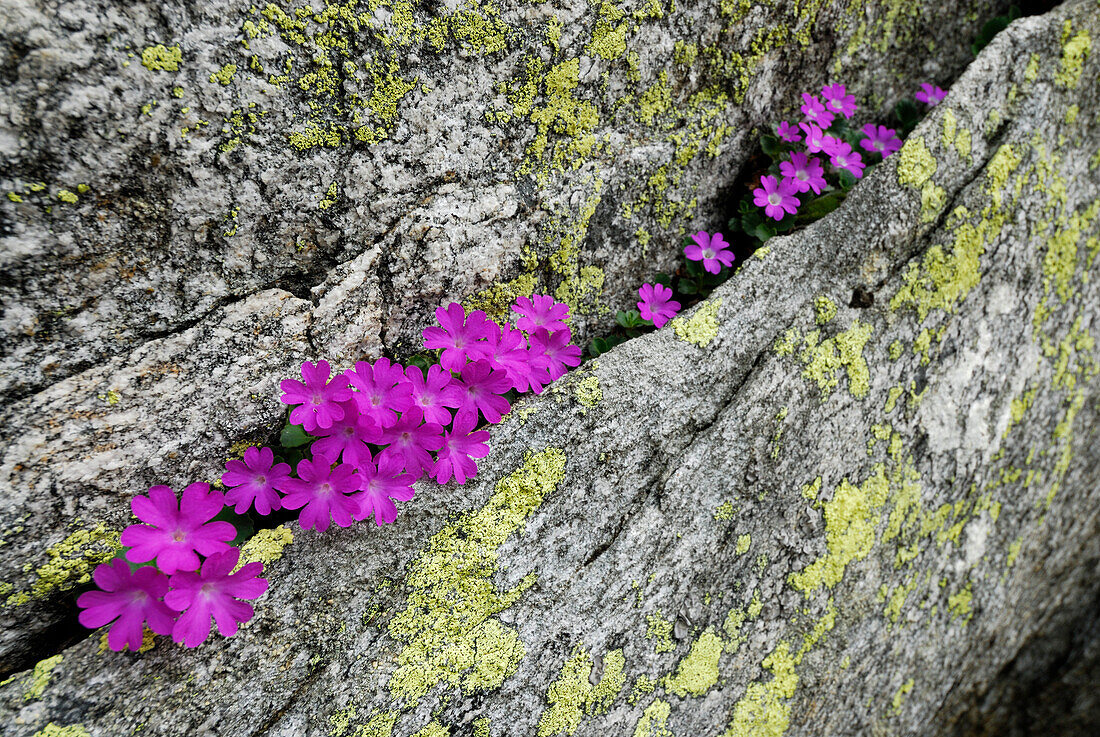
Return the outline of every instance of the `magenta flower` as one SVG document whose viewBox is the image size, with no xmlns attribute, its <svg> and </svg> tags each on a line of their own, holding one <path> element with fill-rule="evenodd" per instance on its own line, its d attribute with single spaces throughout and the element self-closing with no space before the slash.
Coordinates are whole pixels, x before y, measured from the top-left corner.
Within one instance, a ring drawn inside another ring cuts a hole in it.
<svg viewBox="0 0 1100 737">
<path fill-rule="evenodd" d="M 783 120 L 778 126 L 777 132 L 779 137 L 783 140 L 790 143 L 795 143 L 802 140 L 798 127 Z"/>
<path fill-rule="evenodd" d="M 156 559 L 156 565 L 163 572 L 170 575 L 180 570 L 197 570 L 200 563 L 198 555 L 207 556 L 230 549 L 228 544 L 236 535 L 235 528 L 229 522 L 221 521 L 209 522 L 225 507 L 225 497 L 219 492 L 212 492 L 207 483 L 193 483 L 185 488 L 181 499 L 177 500 L 175 493 L 166 485 L 150 487 L 147 496 L 137 496 L 130 501 L 133 515 L 147 524 L 134 524 L 125 529 L 121 536 L 121 545 L 132 548 L 125 555 L 132 563 L 144 563 Z"/>
<path fill-rule="evenodd" d="M 504 370 L 513 382 L 513 388 L 524 392 L 529 385 L 528 375 L 532 369 L 532 358 L 530 354 L 526 335 L 506 322 L 502 327 L 494 325 L 494 329 L 487 339 L 484 357 L 493 368 Z"/>
<path fill-rule="evenodd" d="M 406 370 L 406 374 L 411 386 L 413 405 L 421 410 L 425 421 L 442 425 L 450 424 L 452 418 L 451 411 L 441 404 L 442 392 L 452 382 L 452 375 L 438 365 L 430 365 L 426 379 L 422 370 L 419 366 L 409 366 Z"/>
<path fill-rule="evenodd" d="M 806 135 L 806 147 L 810 153 L 817 153 L 822 151 L 833 142 L 837 140 L 833 137 L 823 132 L 820 127 L 811 123 L 801 123 L 800 127 Z"/>
<path fill-rule="evenodd" d="M 254 613 L 252 606 L 240 600 L 258 598 L 268 589 L 268 581 L 257 577 L 264 567 L 261 562 L 248 563 L 235 573 L 231 572 L 239 561 L 240 551 L 236 549 L 213 555 L 204 561 L 200 572 L 179 572 L 170 578 L 171 590 L 165 595 L 165 604 L 182 613 L 172 629 L 173 640 L 189 648 L 197 647 L 207 639 L 210 633 L 212 617 L 222 636 L 230 637 L 237 632 L 238 624 L 249 621 Z"/>
<path fill-rule="evenodd" d="M 785 181 L 789 181 L 795 192 L 802 193 L 812 189 L 815 194 L 819 194 L 826 185 L 823 168 L 817 159 L 800 152 L 791 152 L 790 157 L 790 162 L 784 161 L 779 164 L 780 171 Z"/>
<path fill-rule="evenodd" d="M 443 393 L 443 403 L 448 406 L 457 408 L 456 419 L 463 414 L 472 415 L 476 424 L 477 414 L 479 410 L 488 422 L 495 424 L 500 422 L 501 416 L 510 410 L 510 403 L 502 395 L 511 389 L 513 382 L 505 371 L 492 368 L 487 360 L 480 360 L 466 364 L 462 369 L 461 378 L 454 381 Z"/>
<path fill-rule="evenodd" d="M 723 235 L 717 232 L 711 235 L 704 231 L 700 231 L 692 236 L 694 243 L 684 247 L 684 254 L 690 261 L 702 261 L 705 271 L 714 274 L 718 274 L 723 266 L 731 266 L 734 260 L 734 254 L 728 250 L 730 246 L 724 239 Z"/>
<path fill-rule="evenodd" d="M 861 130 L 866 137 L 859 142 L 861 147 L 867 151 L 881 154 L 884 158 L 897 151 L 902 147 L 902 141 L 897 138 L 895 130 L 880 125 L 866 124 Z"/>
<path fill-rule="evenodd" d="M 842 114 L 846 118 L 850 119 L 856 110 L 855 98 L 854 95 L 848 94 L 844 85 L 840 84 L 822 86 L 821 94 L 825 101 L 825 106 L 830 112 Z"/>
<path fill-rule="evenodd" d="M 475 458 L 483 458 L 488 454 L 490 434 L 486 430 L 474 431 L 474 421 L 471 415 L 462 416 L 462 421 L 456 420 L 452 430 L 445 435 L 443 445 L 437 454 L 437 460 L 431 472 L 436 481 L 442 484 L 454 479 L 461 486 L 478 472 Z"/>
<path fill-rule="evenodd" d="M 353 395 L 363 416 L 383 429 L 392 425 L 397 421 L 397 413 L 405 411 L 413 404 L 411 384 L 407 379 L 403 369 L 400 364 L 393 364 L 383 356 L 372 364 L 362 361 L 356 363 L 354 371 L 348 373 L 348 382 L 358 391 Z"/>
<path fill-rule="evenodd" d="M 775 177 L 764 174 L 761 178 L 761 188 L 753 189 L 754 204 L 764 208 L 766 215 L 776 220 L 783 220 L 784 213 L 795 214 L 800 204 L 799 200 L 795 195 L 794 185 L 787 179 L 777 182 Z"/>
<path fill-rule="evenodd" d="M 467 316 L 463 307 L 457 303 L 451 302 L 446 309 L 441 307 L 436 309 L 435 314 L 441 327 L 428 327 L 423 330 L 423 346 L 428 349 L 442 349 L 440 362 L 445 369 L 459 372 L 468 360 L 476 360 L 482 357 L 483 341 L 492 330 L 484 312 L 480 310 L 474 310 Z"/>
<path fill-rule="evenodd" d="M 522 316 L 516 321 L 516 327 L 528 333 L 532 333 L 539 328 L 544 328 L 552 332 L 567 329 L 565 321 L 569 316 L 569 310 L 568 305 L 555 302 L 552 297 L 544 295 L 535 295 L 530 299 L 522 296 L 517 299 L 511 310 Z"/>
<path fill-rule="evenodd" d="M 844 141 L 834 140 L 825 151 L 830 157 L 830 162 L 836 169 L 848 171 L 857 179 L 862 178 L 863 170 L 866 166 L 859 153 L 853 151 L 850 145 Z"/>
<path fill-rule="evenodd" d="M 169 588 L 169 578 L 154 567 L 145 566 L 132 572 L 128 564 L 122 558 L 115 558 L 111 562 L 97 566 L 93 574 L 94 581 L 101 590 L 85 592 L 78 597 L 77 604 L 82 610 L 77 618 L 84 627 L 93 629 L 112 623 L 107 639 L 110 650 L 121 651 L 127 647 L 134 653 L 142 646 L 144 628 L 147 622 L 153 632 L 163 635 L 171 634 L 177 616 L 162 600 Z"/>
<path fill-rule="evenodd" d="M 571 333 L 568 329 L 551 333 L 541 328 L 531 335 L 531 352 L 546 359 L 547 370 L 551 380 L 556 380 L 567 372 L 567 367 L 574 367 L 579 366 L 581 359 L 581 349 L 577 346 L 570 344 Z"/>
<path fill-rule="evenodd" d="M 802 93 L 803 104 L 801 110 L 807 122 L 818 125 L 823 129 L 827 129 L 832 123 L 834 119 L 833 113 L 829 112 L 821 102 L 815 96 L 808 93 Z"/>
<path fill-rule="evenodd" d="M 225 497 L 226 504 L 235 506 L 236 514 L 244 514 L 253 505 L 257 513 L 265 516 L 281 508 L 281 498 L 276 490 L 290 474 L 290 466 L 285 463 L 274 464 L 274 454 L 270 448 L 248 447 L 245 452 L 243 461 L 234 459 L 227 461 L 225 465 L 226 471 L 221 478 L 223 484 L 229 488 Z"/>
<path fill-rule="evenodd" d="M 938 86 L 927 83 L 920 84 L 921 90 L 915 94 L 915 100 L 922 102 L 934 107 L 945 98 L 947 92 Z"/>
<path fill-rule="evenodd" d="M 354 495 L 359 489 L 361 481 L 353 466 L 341 463 L 332 469 L 333 459 L 329 456 L 315 453 L 313 459 L 302 459 L 297 466 L 297 473 L 300 478 L 291 478 L 285 482 L 283 488 L 287 493 L 283 500 L 283 507 L 287 509 L 302 509 L 298 519 L 302 529 L 315 529 L 325 532 L 333 521 L 340 527 L 349 527 L 359 505 Z"/>
<path fill-rule="evenodd" d="M 417 407 L 413 407 L 403 413 L 399 421 L 392 427 L 384 431 L 381 443 L 389 445 L 380 452 L 380 459 L 395 457 L 402 460 L 405 471 L 418 478 L 426 471 L 431 469 L 433 461 L 428 451 L 441 448 L 443 427 L 438 423 L 423 421 L 423 412 Z"/>
<path fill-rule="evenodd" d="M 369 463 L 362 467 L 360 475 L 362 493 L 358 495 L 359 507 L 355 518 L 363 521 L 373 514 L 377 525 L 390 524 L 396 519 L 397 508 L 393 500 L 410 501 L 414 496 L 413 484 L 415 480 L 413 476 L 403 473 L 403 462 L 399 457 L 390 456 L 386 458 L 380 458 L 377 465 Z"/>
<path fill-rule="evenodd" d="M 363 458 L 371 458 L 367 443 L 378 443 L 383 433 L 376 420 L 369 416 L 360 414 L 359 407 L 355 401 L 343 402 L 344 417 L 327 430 L 317 432 L 318 438 L 312 445 L 312 453 L 324 455 L 335 460 L 340 460 L 357 467 Z"/>
<path fill-rule="evenodd" d="M 319 427 L 327 428 L 343 416 L 339 403 L 351 398 L 351 391 L 342 375 L 338 375 L 329 382 L 330 366 L 327 361 L 321 360 L 314 364 L 305 361 L 300 369 L 305 382 L 289 379 L 283 380 L 280 384 L 283 394 L 280 401 L 289 405 L 296 405 L 290 414 L 290 422 L 301 425 L 306 432 L 312 432 Z"/>
<path fill-rule="evenodd" d="M 671 289 L 660 284 L 643 284 L 638 291 L 641 300 L 637 304 L 642 319 L 651 320 L 656 328 L 661 328 L 667 321 L 678 313 L 681 308 L 680 302 L 671 299 L 674 293 Z"/>
</svg>

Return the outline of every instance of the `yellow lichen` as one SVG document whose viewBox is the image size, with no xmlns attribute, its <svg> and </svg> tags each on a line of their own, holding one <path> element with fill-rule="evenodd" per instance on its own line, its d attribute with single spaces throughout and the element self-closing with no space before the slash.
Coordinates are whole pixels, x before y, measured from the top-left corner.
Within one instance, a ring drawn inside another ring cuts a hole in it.
<svg viewBox="0 0 1100 737">
<path fill-rule="evenodd" d="M 912 689 L 914 685 L 914 679 L 911 678 L 900 686 L 893 696 L 891 703 L 892 714 L 896 715 L 900 713 L 903 699 Z"/>
<path fill-rule="evenodd" d="M 675 649 L 675 646 L 672 642 L 671 637 L 673 630 L 673 623 L 663 617 L 659 609 L 655 613 L 647 615 L 647 627 L 646 638 L 655 640 L 655 651 L 658 653 L 669 652 Z"/>
<path fill-rule="evenodd" d="M 390 635 L 405 645 L 397 657 L 398 666 L 388 684 L 393 697 L 417 701 L 437 684 L 461 685 L 469 691 L 497 689 L 516 668 L 526 651 L 515 630 L 504 626 L 493 616 L 513 605 L 536 580 L 536 573 L 527 574 L 513 589 L 498 591 L 493 581 L 499 548 L 509 536 L 519 531 L 545 498 L 564 478 L 566 458 L 561 449 L 549 448 L 528 455 L 521 467 L 498 482 L 493 495 L 482 509 L 467 513 L 435 535 L 411 565 L 406 581 L 410 589 L 407 608 L 393 617 L 388 627 Z"/>
<path fill-rule="evenodd" d="M 162 43 L 145 48 L 142 52 L 142 65 L 151 71 L 178 71 L 182 56 L 179 46 L 165 47 Z"/>
<path fill-rule="evenodd" d="M 803 377 L 818 384 L 823 402 L 828 398 L 831 392 L 839 383 L 838 372 L 843 368 L 847 373 L 850 395 L 860 399 L 866 397 L 870 387 L 870 373 L 863 351 L 873 331 L 873 325 L 862 323 L 857 318 L 847 330 L 821 342 L 817 330 L 804 337 L 804 347 L 798 358 L 804 364 Z"/>
<path fill-rule="evenodd" d="M 609 652 L 603 657 L 603 672 L 597 685 L 592 687 L 590 680 L 593 666 L 592 659 L 583 645 L 578 644 L 564 664 L 558 678 L 548 687 L 547 696 L 549 707 L 541 716 L 538 725 L 538 737 L 562 734 L 574 734 L 585 715 L 605 713 L 626 682 L 623 670 L 625 659 L 620 649 Z"/>
<path fill-rule="evenodd" d="M 237 64 L 227 63 L 216 72 L 210 75 L 209 80 L 212 83 L 218 83 L 224 86 L 228 86 L 231 82 L 237 70 Z"/>
<path fill-rule="evenodd" d="M 722 303 L 722 298 L 717 298 L 701 304 L 690 318 L 677 317 L 672 320 L 671 324 L 678 338 L 703 348 L 707 347 L 717 336 L 719 328 L 718 313 Z"/>
<path fill-rule="evenodd" d="M 1076 88 L 1083 70 L 1084 64 L 1088 57 L 1091 47 L 1091 39 L 1088 31 L 1083 30 L 1064 42 L 1063 46 L 1060 69 L 1055 73 L 1055 82 L 1060 86 L 1068 88 Z M 1067 19 L 1064 25 L 1064 37 L 1071 33 L 1071 21 Z"/>
<path fill-rule="evenodd" d="M 590 408 L 595 406 L 602 400 L 603 396 L 598 377 L 594 374 L 585 377 L 575 382 L 573 386 L 574 395 L 579 403 L 583 406 Z"/>
<path fill-rule="evenodd" d="M 237 569 L 250 562 L 261 562 L 266 567 L 275 561 L 281 558 L 285 547 L 293 542 L 293 534 L 290 528 L 285 524 L 272 528 L 259 530 L 255 535 L 241 546 L 239 563 Z"/>
<path fill-rule="evenodd" d="M 836 315 L 838 311 L 836 303 L 828 297 L 824 295 L 820 295 L 815 299 L 814 304 L 817 324 L 823 326 L 832 320 Z"/>
<path fill-rule="evenodd" d="M 449 727 L 442 725 L 438 720 L 434 720 L 411 736 L 413 737 L 449 737 L 451 733 Z"/>
<path fill-rule="evenodd" d="M 847 566 L 854 561 L 866 558 L 872 550 L 875 540 L 875 529 L 879 514 L 888 497 L 889 484 L 883 464 L 875 464 L 872 475 L 857 487 L 844 478 L 835 490 L 832 498 L 823 504 L 826 529 L 826 554 L 801 571 L 791 574 L 789 580 L 792 586 L 808 595 L 822 586 L 833 588 L 843 577 Z"/>
<path fill-rule="evenodd" d="M 91 574 L 95 567 L 112 559 L 119 546 L 119 534 L 100 523 L 95 528 L 78 530 L 46 550 L 47 562 L 35 570 L 35 580 L 32 584 L 29 592 L 22 592 L 8 596 L 7 605 L 16 605 L 28 602 L 31 597 L 41 599 L 56 591 L 66 591 L 91 580 Z"/>
<path fill-rule="evenodd" d="M 735 544 L 735 555 L 741 555 L 747 552 L 751 545 L 751 535 L 746 533 L 739 536 Z"/>
<path fill-rule="evenodd" d="M 655 699 L 644 711 L 633 732 L 633 737 L 676 737 L 667 726 L 671 708 L 669 703 L 662 699 Z"/>
<path fill-rule="evenodd" d="M 24 700 L 35 700 L 41 698 L 50 681 L 52 672 L 63 660 L 63 654 L 58 654 L 37 662 L 34 667 L 24 694 Z"/>
<path fill-rule="evenodd" d="M 937 168 L 936 161 L 928 149 L 923 138 L 919 136 L 913 136 L 907 141 L 898 153 L 897 177 L 900 185 L 920 189 L 930 180 Z"/>
<path fill-rule="evenodd" d="M 69 190 L 61 189 L 57 193 L 58 199 L 69 204 L 76 204 L 79 198 L 78 198 L 77 194 Z"/>
<path fill-rule="evenodd" d="M 469 297 L 462 303 L 468 312 L 477 309 L 484 311 L 489 318 L 498 321 L 506 321 L 510 318 L 511 307 L 519 296 L 531 297 L 536 287 L 536 278 L 534 274 L 528 273 L 509 281 L 496 284 Z"/>
<path fill-rule="evenodd" d="M 734 516 L 734 508 L 732 502 L 727 501 L 717 507 L 713 515 L 715 520 L 722 521 L 726 521 L 732 519 Z"/>
<path fill-rule="evenodd" d="M 723 651 L 723 640 L 708 627 L 693 644 L 689 652 L 680 662 L 675 674 L 665 679 L 664 686 L 670 692 L 682 697 L 692 696 L 697 697 L 702 696 L 719 681 L 718 661 Z"/>
</svg>

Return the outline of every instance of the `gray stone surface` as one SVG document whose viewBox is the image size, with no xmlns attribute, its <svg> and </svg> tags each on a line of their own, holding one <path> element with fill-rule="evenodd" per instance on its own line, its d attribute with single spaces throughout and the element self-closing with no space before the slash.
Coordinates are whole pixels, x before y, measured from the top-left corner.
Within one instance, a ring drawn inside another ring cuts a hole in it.
<svg viewBox="0 0 1100 737">
<path fill-rule="evenodd" d="M 871 119 L 927 79 L 946 81 L 962 70 L 970 37 L 1005 0 L 865 3 L 860 0 L 678 2 L 639 0 L 617 3 L 451 0 L 424 6 L 399 0 L 318 0 L 291 4 L 220 0 L 194 4 L 93 0 L 58 3 L 8 0 L 0 7 L 0 47 L 4 94 L 0 99 L 0 327 L 0 397 L 21 398 L 156 338 L 184 330 L 231 301 L 276 286 L 318 303 L 315 330 L 329 354 L 347 363 L 369 354 L 413 351 L 435 305 L 497 288 L 486 297 L 540 288 L 557 291 L 581 312 L 576 330 L 628 301 L 639 279 L 673 262 L 682 232 L 721 222 L 720 197 L 757 142 L 752 130 L 791 109 L 799 93 L 830 78 L 849 82 Z"/>
<path fill-rule="evenodd" d="M 11 0 L 0 5 L 3 91 L 0 108 L 0 394 L 6 401 L 0 429 L 0 539 L 9 543 L 0 559 L 0 612 L 9 626 L 0 638 L 0 674 L 18 667 L 57 622 L 72 587 L 108 552 L 108 538 L 129 522 L 128 498 L 156 482 L 179 488 L 216 468 L 237 441 L 261 438 L 280 425 L 281 409 L 272 390 L 231 418 L 228 412 L 248 386 L 274 387 L 305 354 L 346 366 L 366 355 L 411 353 L 437 305 L 455 299 L 494 310 L 529 289 L 552 292 L 573 305 L 578 342 L 635 299 L 637 284 L 676 260 L 682 231 L 721 224 L 728 186 L 758 140 L 753 128 L 794 110 L 799 93 L 834 78 L 849 83 L 871 120 L 926 79 L 948 81 L 964 67 L 973 33 L 1003 2 L 902 3 L 814 2 L 660 4 L 445 3 L 430 9 L 399 3 L 314 3 L 314 14 L 236 0 L 183 7 L 125 2 L 41 3 Z M 171 373 L 118 389 L 129 428 L 109 422 L 92 433 L 71 412 L 116 413 L 108 392 L 117 373 L 144 362 L 177 364 L 190 345 L 189 330 L 230 338 L 241 305 L 272 317 L 195 357 L 184 380 Z M 282 333 L 288 309 L 302 325 L 282 354 L 261 359 Z M 322 128 L 338 138 L 309 148 L 300 134 Z M 415 77 L 417 83 L 385 105 L 385 96 Z M 180 448 L 174 457 L 149 449 Z"/>
<path fill-rule="evenodd" d="M 85 734 L 443 735 L 860 735 L 1095 734 L 1100 722 L 1096 692 L 1100 543 L 1100 391 L 1095 337 L 1100 319 L 1099 59 L 1090 46 L 1100 29 L 1098 3 L 1082 0 L 1012 25 L 977 59 L 901 150 L 860 184 L 840 209 L 803 232 L 776 240 L 693 313 L 653 334 L 624 344 L 520 407 L 493 434 L 493 449 L 476 481 L 464 487 L 424 485 L 393 527 L 295 534 L 290 546 L 265 545 L 272 586 L 243 632 L 188 653 L 160 639 L 142 655 L 100 653 L 94 636 L 0 688 L 0 719 L 14 735 Z M 862 285 L 875 295 L 869 309 L 847 307 L 853 288 Z"/>
</svg>

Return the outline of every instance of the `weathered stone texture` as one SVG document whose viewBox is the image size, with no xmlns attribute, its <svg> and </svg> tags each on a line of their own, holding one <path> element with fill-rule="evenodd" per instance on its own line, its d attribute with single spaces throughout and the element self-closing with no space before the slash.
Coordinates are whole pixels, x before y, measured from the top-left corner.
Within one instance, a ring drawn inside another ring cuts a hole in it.
<svg viewBox="0 0 1100 737">
<path fill-rule="evenodd" d="M 842 208 L 801 233 L 776 239 L 703 305 L 654 334 L 626 343 L 522 405 L 493 434 L 493 451 L 466 488 L 423 486 L 396 526 L 298 534 L 268 569 L 273 585 L 240 635 L 187 653 L 161 640 L 144 655 L 98 653 L 94 637 L 3 687 L 0 716 L 16 735 L 37 735 L 50 724 L 88 734 L 441 735 L 819 735 L 1094 734 L 1100 723 L 1096 692 L 1100 541 L 1100 355 L 1095 342 L 1100 306 L 1100 72 L 1092 41 L 1100 31 L 1100 5 L 1083 0 L 1013 24 L 979 57 L 902 149 L 856 188 Z M 857 285 L 875 295 L 871 308 L 847 306 Z"/>
<path fill-rule="evenodd" d="M 22 397 L 157 337 L 177 332 L 231 301 L 275 286 L 325 303 L 315 326 L 327 352 L 345 362 L 384 351 L 413 351 L 435 305 L 490 290 L 481 303 L 539 288 L 558 292 L 581 312 L 576 329 L 587 336 L 589 319 L 627 302 L 640 278 L 672 263 L 682 232 L 719 221 L 722 189 L 757 143 L 752 129 L 791 109 L 799 93 L 832 77 L 851 83 L 870 120 L 925 79 L 948 80 L 962 69 L 976 27 L 1007 3 L 997 0 L 927 3 L 825 0 L 678 4 L 662 0 L 550 3 L 475 1 L 420 5 L 402 0 L 354 0 L 274 4 L 227 0 L 188 4 L 93 0 L 62 3 L 10 0 L 0 7 L 0 48 L 5 95 L 0 101 L 0 297 L 3 301 L 0 396 Z"/>
<path fill-rule="evenodd" d="M 578 342 L 631 300 L 639 283 L 674 262 L 684 230 L 721 223 L 725 191 L 758 139 L 754 128 L 794 109 L 799 93 L 835 78 L 849 83 L 870 120 L 925 79 L 948 80 L 964 67 L 973 31 L 1003 2 L 875 3 L 829 1 L 663 5 L 659 2 L 413 6 L 405 2 L 315 3 L 311 12 L 271 3 L 208 2 L 186 7 L 102 2 L 51 4 L 14 0 L 0 6 L 2 188 L 0 203 L 0 396 L 6 397 L 0 472 L 0 538 L 12 542 L 0 559 L 2 597 L 18 607 L 0 641 L 0 673 L 17 666 L 59 616 L 58 605 L 129 518 L 127 500 L 153 482 L 181 487 L 211 473 L 236 441 L 266 438 L 283 419 L 273 388 L 302 357 L 325 357 L 342 367 L 365 355 L 412 353 L 436 305 L 454 298 L 497 312 L 519 294 L 546 290 L 573 304 Z M 144 363 L 177 364 L 188 334 L 228 336 L 241 305 L 267 317 L 176 375 L 118 387 L 128 429 L 112 419 L 122 413 L 107 398 L 116 376 Z M 71 558 L 84 560 L 61 587 L 40 584 L 42 567 Z M 270 388 L 230 418 L 244 390 L 239 369 L 248 370 L 246 385 Z M 73 411 L 107 413 L 93 432 Z M 296 336 L 276 355 L 262 358 L 286 330 Z"/>
</svg>

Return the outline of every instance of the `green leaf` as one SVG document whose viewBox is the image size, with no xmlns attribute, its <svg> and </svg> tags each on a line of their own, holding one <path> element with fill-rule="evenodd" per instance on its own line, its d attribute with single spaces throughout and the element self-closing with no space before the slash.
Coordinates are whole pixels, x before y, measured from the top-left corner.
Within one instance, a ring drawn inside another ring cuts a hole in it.
<svg viewBox="0 0 1100 737">
<path fill-rule="evenodd" d="M 753 230 L 751 234 L 760 240 L 761 242 L 765 242 L 772 237 L 776 235 L 776 231 L 774 226 L 767 223 L 760 222 Z"/>
<path fill-rule="evenodd" d="M 766 134 L 761 137 L 761 145 L 763 152 L 769 156 L 774 157 L 781 153 L 782 149 L 780 140 L 776 135 Z"/>
<path fill-rule="evenodd" d="M 255 532 L 255 526 L 251 518 L 246 514 L 237 514 L 232 507 L 227 505 L 213 518 L 213 521 L 222 521 L 229 522 L 235 529 L 237 534 L 229 544 L 235 547 L 238 547 L 253 536 Z"/>
<path fill-rule="evenodd" d="M 629 311 L 618 311 L 616 315 L 616 321 L 622 328 L 635 328 L 647 324 L 641 318 L 638 310 L 631 310 Z"/>
<path fill-rule="evenodd" d="M 671 277 L 667 274 L 662 272 L 657 274 L 654 278 L 654 283 L 660 284 L 666 287 L 671 288 Z"/>
<path fill-rule="evenodd" d="M 685 295 L 693 295 L 698 293 L 698 286 L 694 280 L 685 279 L 681 279 L 678 289 L 678 292 Z"/>
<path fill-rule="evenodd" d="M 689 260 L 686 264 L 686 270 L 690 277 L 699 277 L 704 273 L 704 269 L 700 261 L 693 261 Z"/>
<path fill-rule="evenodd" d="M 798 218 L 799 222 L 805 224 L 816 221 L 834 210 L 842 203 L 846 196 L 844 192 L 834 192 L 816 198 L 805 203 L 798 214 Z"/>
<path fill-rule="evenodd" d="M 841 171 L 838 177 L 841 187 L 844 192 L 849 192 L 856 182 L 856 178 L 850 173 L 846 171 Z"/>
<path fill-rule="evenodd" d="M 280 434 L 280 444 L 285 448 L 293 448 L 301 446 L 311 442 L 312 437 L 307 434 L 301 426 L 289 423 L 283 429 Z"/>
</svg>

